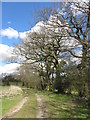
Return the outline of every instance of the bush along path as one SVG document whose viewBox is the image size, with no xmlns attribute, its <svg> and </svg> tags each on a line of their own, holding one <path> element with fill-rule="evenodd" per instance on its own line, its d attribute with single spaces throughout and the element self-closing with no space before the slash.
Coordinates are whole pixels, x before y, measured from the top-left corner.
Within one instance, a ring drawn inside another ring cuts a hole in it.
<svg viewBox="0 0 90 120">
<path fill-rule="evenodd" d="M 37 101 L 38 105 L 36 113 L 35 118 L 48 118 L 48 116 L 45 104 L 43 100 L 43 96 L 42 95 L 37 93 L 38 94 L 35 94 Z"/>
</svg>

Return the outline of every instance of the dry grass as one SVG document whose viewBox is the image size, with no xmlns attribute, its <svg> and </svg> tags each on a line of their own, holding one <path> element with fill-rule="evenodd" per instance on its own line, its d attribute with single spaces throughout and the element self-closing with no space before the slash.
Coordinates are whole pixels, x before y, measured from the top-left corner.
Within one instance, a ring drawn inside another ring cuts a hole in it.
<svg viewBox="0 0 90 120">
<path fill-rule="evenodd" d="M 22 93 L 22 89 L 21 88 L 17 86 L 12 85 L 10 86 L 3 86 L 2 89 L 2 95 L 0 96 L 5 97 L 13 97 L 14 96 Z"/>
</svg>

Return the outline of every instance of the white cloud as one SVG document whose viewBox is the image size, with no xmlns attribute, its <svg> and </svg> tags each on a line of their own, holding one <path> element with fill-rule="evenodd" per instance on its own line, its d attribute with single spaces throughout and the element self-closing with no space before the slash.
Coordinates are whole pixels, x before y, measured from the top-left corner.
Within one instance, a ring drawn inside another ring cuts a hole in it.
<svg viewBox="0 0 90 120">
<path fill-rule="evenodd" d="M 19 32 L 19 36 L 21 39 L 25 39 L 28 33 L 32 33 L 37 32 L 35 33 L 40 33 L 44 32 L 44 28 L 43 30 L 44 26 L 44 22 L 42 21 L 38 22 L 32 29 L 31 27 L 31 30 L 23 32 Z"/>
<path fill-rule="evenodd" d="M 15 52 L 16 48 L 12 47 L 9 46 L 4 44 L 0 44 L 0 61 L 5 62 L 6 62 L 10 60 L 14 61 L 12 60 L 17 61 L 21 61 L 25 60 L 25 57 L 22 56 L 14 53 L 14 50 Z"/>
<path fill-rule="evenodd" d="M 8 24 L 11 24 L 11 21 L 8 21 Z"/>
<path fill-rule="evenodd" d="M 89 2 L 89 0 L 78 0 L 78 2 Z"/>
<path fill-rule="evenodd" d="M 19 37 L 22 39 L 26 38 L 26 34 L 30 32 L 31 31 L 27 31 L 23 32 L 19 32 Z"/>
<path fill-rule="evenodd" d="M 33 28 L 32 28 L 30 32 L 37 32 L 38 33 L 43 32 L 42 29 L 43 31 L 43 27 L 45 27 L 45 25 L 43 21 L 38 22 Z"/>
<path fill-rule="evenodd" d="M 12 47 L 7 46 L 9 45 L 0 44 L 0 61 L 6 61 L 12 56 L 13 56 L 12 52 L 14 48 Z"/>
<path fill-rule="evenodd" d="M 13 28 L 9 27 L 10 28 L 0 30 L 0 34 L 3 38 L 3 36 L 7 36 L 9 39 L 14 38 L 18 38 L 19 34 L 18 35 L 18 31 L 14 30 Z"/>
<path fill-rule="evenodd" d="M 20 67 L 20 64 L 16 63 L 10 63 L 12 64 L 7 64 L 3 66 L 0 66 L 0 74 L 5 73 L 10 74 L 16 72 L 18 67 Z"/>
<path fill-rule="evenodd" d="M 23 58 L 22 56 L 18 56 L 13 54 L 14 47 L 10 47 L 10 46 L 4 44 L 0 44 L 0 62 L 5 62 L 9 60 L 13 57 L 17 60 L 20 59 L 24 59 Z M 21 65 L 17 63 L 11 63 L 9 64 L 5 64 L 4 66 L 0 66 L 0 74 L 5 73 L 10 74 L 14 72 L 16 72 L 17 68 Z M 20 58 L 20 57 L 21 57 L 22 58 Z"/>
</svg>

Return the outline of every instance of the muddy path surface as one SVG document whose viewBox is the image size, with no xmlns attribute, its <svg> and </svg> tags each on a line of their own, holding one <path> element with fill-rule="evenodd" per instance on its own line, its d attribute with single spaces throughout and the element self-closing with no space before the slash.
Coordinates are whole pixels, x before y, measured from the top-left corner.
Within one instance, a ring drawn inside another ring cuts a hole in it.
<svg viewBox="0 0 90 120">
<path fill-rule="evenodd" d="M 38 107 L 36 113 L 35 118 L 48 118 L 48 115 L 45 104 L 43 97 L 43 95 L 39 94 L 35 94 L 35 95 L 37 99 Z"/>
</svg>

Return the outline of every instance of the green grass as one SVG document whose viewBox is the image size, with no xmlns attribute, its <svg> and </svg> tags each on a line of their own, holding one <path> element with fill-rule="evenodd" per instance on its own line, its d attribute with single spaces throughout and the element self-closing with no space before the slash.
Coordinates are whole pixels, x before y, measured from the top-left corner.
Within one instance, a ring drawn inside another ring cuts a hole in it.
<svg viewBox="0 0 90 120">
<path fill-rule="evenodd" d="M 7 97 L 6 95 L 1 98 L 2 106 L 2 115 L 3 115 L 8 112 L 8 110 L 17 104 L 23 97 L 22 92 L 20 94 L 16 95 L 8 96 L 8 93 L 7 93 Z M 9 86 L 2 86 L 1 89 L 2 89 L 2 93 L 5 94 L 7 91 L 8 92 L 9 88 L 11 87 Z"/>
<path fill-rule="evenodd" d="M 8 110 L 17 104 L 23 97 L 20 93 L 19 95 L 14 96 L 10 98 L 6 97 L 8 98 L 4 97 L 2 97 L 2 115 L 4 115 L 7 111 L 8 113 Z"/>
<path fill-rule="evenodd" d="M 2 93 L 4 92 L 7 92 L 10 86 L 3 86 L 1 87 Z"/>
<path fill-rule="evenodd" d="M 17 86 L 22 87 L 22 82 L 10 82 L 10 85 L 14 85 Z"/>
<path fill-rule="evenodd" d="M 28 97 L 29 97 L 27 102 L 23 105 L 22 109 L 13 117 L 16 118 L 35 118 L 36 111 L 37 107 L 37 101 L 35 95 L 35 93 L 38 93 L 43 95 L 43 99 L 45 99 L 42 101 L 45 101 L 46 108 L 48 111 L 48 116 L 51 118 L 86 118 L 90 116 L 88 116 L 89 114 L 89 110 L 86 104 L 82 101 L 75 101 L 75 98 L 71 97 L 73 96 L 68 96 L 64 94 L 58 94 L 50 92 L 44 91 L 40 91 L 33 89 L 26 89 L 23 91 L 28 93 Z M 17 95 L 17 97 L 14 96 L 12 99 L 10 99 L 3 97 L 3 115 L 6 112 L 20 100 L 22 96 Z M 5 88 L 6 90 L 9 88 Z"/>
<path fill-rule="evenodd" d="M 37 101 L 35 95 L 35 90 L 31 89 L 29 89 L 27 90 L 28 94 L 28 98 L 29 97 L 27 102 L 26 102 L 22 108 L 14 117 L 17 118 L 35 118 L 35 115 L 37 107 Z M 26 90 L 25 89 L 25 91 L 26 91 Z"/>
<path fill-rule="evenodd" d="M 78 102 L 78 103 L 70 96 L 59 94 L 52 93 L 48 92 L 40 92 L 43 94 L 46 105 L 48 112 L 50 118 L 87 118 L 89 113 L 88 114 L 89 110 L 86 104 L 81 102 Z"/>
<path fill-rule="evenodd" d="M 2 102 L 0 97 L 0 116 L 2 116 Z"/>
</svg>

